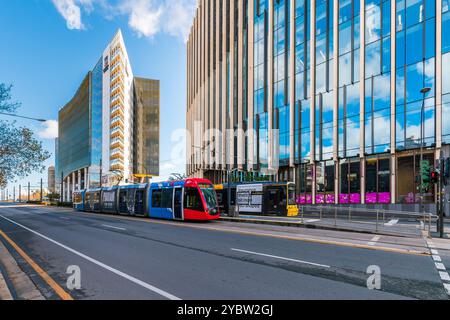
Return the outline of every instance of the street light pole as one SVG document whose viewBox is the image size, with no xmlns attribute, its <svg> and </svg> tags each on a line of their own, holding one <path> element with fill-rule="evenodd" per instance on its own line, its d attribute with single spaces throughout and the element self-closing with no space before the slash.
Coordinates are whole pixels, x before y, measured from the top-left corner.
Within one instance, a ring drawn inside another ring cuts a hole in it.
<svg viewBox="0 0 450 320">
<path fill-rule="evenodd" d="M 424 203 L 423 199 L 424 195 L 423 190 L 423 157 L 424 135 L 425 135 L 424 128 L 424 122 L 425 114 L 424 116 L 425 101 L 425 97 L 427 93 L 432 89 L 428 87 L 423 87 L 420 91 L 423 95 L 421 111 L 421 124 L 420 129 L 421 131 L 420 136 L 421 134 L 420 148 L 420 199 L 421 211 L 424 212 Z"/>
<path fill-rule="evenodd" d="M 48 120 L 35 118 L 30 117 L 17 115 L 15 114 L 0 112 L 0 115 L 4 115 L 6 116 L 20 118 L 25 119 L 32 120 L 40 122 L 45 122 Z"/>
</svg>

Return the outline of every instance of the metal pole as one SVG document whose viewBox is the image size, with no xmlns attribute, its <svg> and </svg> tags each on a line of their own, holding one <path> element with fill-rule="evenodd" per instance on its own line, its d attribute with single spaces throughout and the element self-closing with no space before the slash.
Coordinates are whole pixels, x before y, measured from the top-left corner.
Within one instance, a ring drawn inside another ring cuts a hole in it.
<svg viewBox="0 0 450 320">
<path fill-rule="evenodd" d="M 102 169 L 102 159 L 100 159 L 100 182 L 99 184 L 101 189 L 102 187 L 102 172 L 103 174 Z"/>
<path fill-rule="evenodd" d="M 40 201 L 42 204 L 43 200 L 43 181 L 41 177 L 40 182 Z"/>
<path fill-rule="evenodd" d="M 335 207 L 335 226 L 337 226 L 337 207 Z"/>
<path fill-rule="evenodd" d="M 60 194 L 60 203 L 63 203 L 63 197 L 64 191 L 63 184 L 64 186 L 64 181 L 62 180 L 64 180 L 63 176 L 64 178 L 64 174 L 62 171 L 61 175 L 61 179 Z"/>
<path fill-rule="evenodd" d="M 21 203 L 21 185 L 19 185 L 19 203 Z"/>
<path fill-rule="evenodd" d="M 28 202 L 30 202 L 30 182 L 28 182 Z"/>
<path fill-rule="evenodd" d="M 376 231 L 378 231 L 379 216 L 379 210 L 377 210 L 377 214 L 376 227 Z"/>
<path fill-rule="evenodd" d="M 439 201 L 440 229 L 440 238 L 444 238 L 444 212 L 443 203 L 444 205 L 443 196 L 444 195 L 443 188 L 443 178 L 444 164 L 444 160 L 441 153 L 440 167 L 439 182 Z"/>
<path fill-rule="evenodd" d="M 231 183 L 230 179 L 231 181 L 230 175 L 231 177 L 230 170 L 228 170 L 227 175 L 228 182 L 227 187 L 227 200 L 228 214 L 230 217 L 231 213 Z"/>
<path fill-rule="evenodd" d="M 13 202 L 17 201 L 16 200 L 16 198 L 15 193 L 16 195 L 15 190 L 15 185 L 13 188 Z"/>
</svg>

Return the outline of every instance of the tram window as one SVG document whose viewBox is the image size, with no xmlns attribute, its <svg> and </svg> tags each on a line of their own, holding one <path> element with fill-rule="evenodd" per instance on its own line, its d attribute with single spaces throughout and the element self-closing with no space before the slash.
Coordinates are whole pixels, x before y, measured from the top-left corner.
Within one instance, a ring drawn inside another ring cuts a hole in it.
<svg viewBox="0 0 450 320">
<path fill-rule="evenodd" d="M 153 190 L 152 193 L 152 207 L 157 208 L 161 208 L 161 204 L 162 190 Z"/>
<path fill-rule="evenodd" d="M 161 206 L 163 208 L 172 208 L 173 192 L 173 188 L 169 188 L 167 189 L 163 189 L 162 195 Z"/>
<path fill-rule="evenodd" d="M 186 188 L 185 191 L 184 203 L 184 207 L 187 209 L 198 211 L 202 211 L 204 210 L 202 202 L 200 197 L 199 190 L 194 188 Z"/>
<path fill-rule="evenodd" d="M 288 188 L 288 194 L 289 192 L 288 199 L 288 204 L 291 205 L 295 205 L 296 203 L 296 199 L 295 186 L 293 185 L 289 185 Z"/>
<path fill-rule="evenodd" d="M 79 193 L 75 193 L 74 196 L 74 203 L 77 204 L 82 203 L 82 195 Z"/>
</svg>

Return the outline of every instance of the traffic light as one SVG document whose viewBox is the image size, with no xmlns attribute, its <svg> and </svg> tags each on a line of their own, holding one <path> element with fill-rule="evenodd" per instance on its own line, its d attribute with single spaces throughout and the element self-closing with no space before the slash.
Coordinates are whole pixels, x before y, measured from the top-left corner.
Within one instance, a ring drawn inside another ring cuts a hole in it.
<svg viewBox="0 0 450 320">
<path fill-rule="evenodd" d="M 439 181 L 439 175 L 438 171 L 434 170 L 432 170 L 430 176 L 430 180 L 431 184 L 437 184 Z"/>
</svg>

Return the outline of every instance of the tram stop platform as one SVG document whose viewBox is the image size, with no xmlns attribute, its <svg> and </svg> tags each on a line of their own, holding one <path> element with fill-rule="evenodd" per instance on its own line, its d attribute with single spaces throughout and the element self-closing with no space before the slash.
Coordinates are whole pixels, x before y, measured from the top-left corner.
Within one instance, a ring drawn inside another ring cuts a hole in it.
<svg viewBox="0 0 450 320">
<path fill-rule="evenodd" d="M 366 214 L 362 212 L 353 212 L 349 215 L 345 214 L 335 214 L 324 212 L 315 212 L 318 210 L 305 210 L 304 214 L 293 217 L 271 216 L 261 215 L 239 214 L 235 216 L 222 215 L 220 220 L 225 221 L 255 224 L 262 224 L 282 226 L 339 231 L 364 233 L 405 237 L 417 237 L 430 236 L 435 224 L 431 221 L 418 217 L 401 214 L 383 213 L 378 214 L 378 216 Z"/>
</svg>

